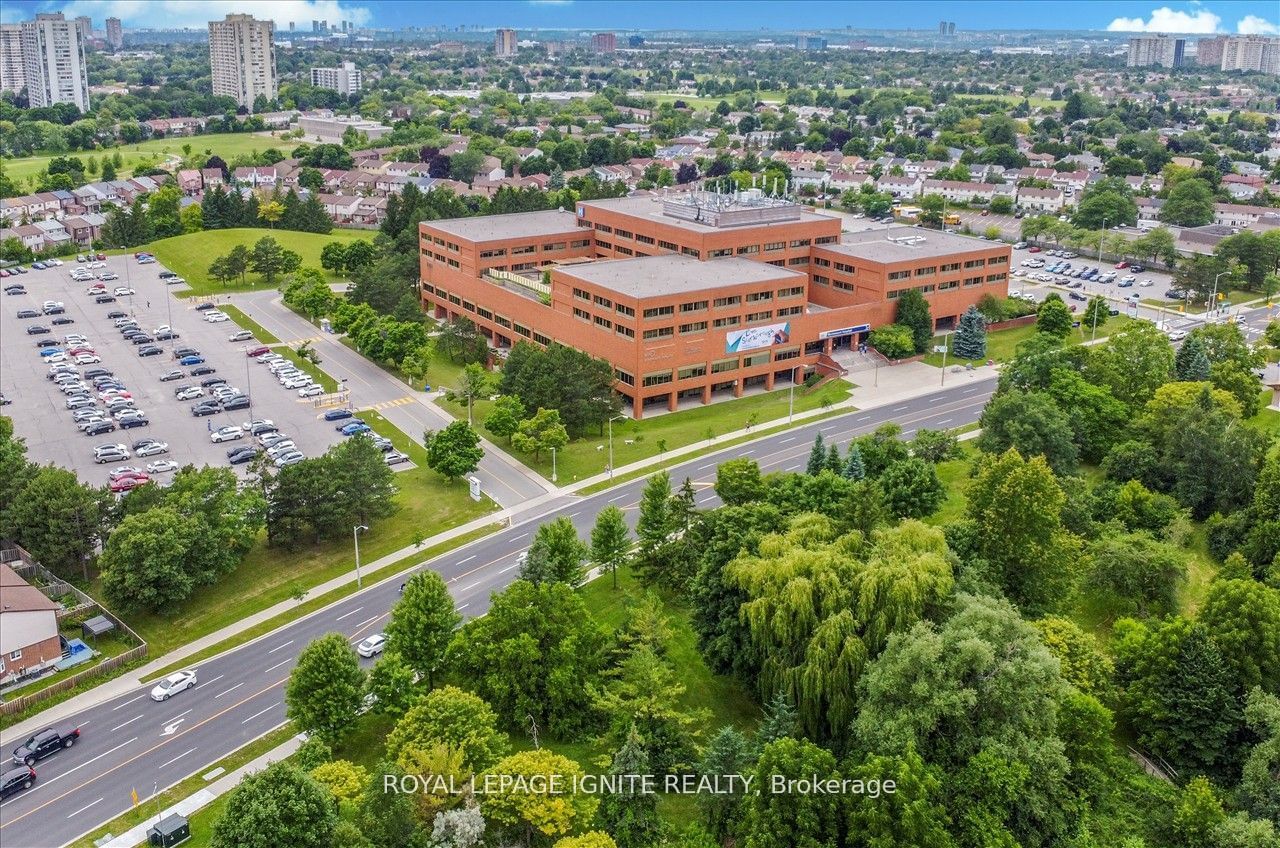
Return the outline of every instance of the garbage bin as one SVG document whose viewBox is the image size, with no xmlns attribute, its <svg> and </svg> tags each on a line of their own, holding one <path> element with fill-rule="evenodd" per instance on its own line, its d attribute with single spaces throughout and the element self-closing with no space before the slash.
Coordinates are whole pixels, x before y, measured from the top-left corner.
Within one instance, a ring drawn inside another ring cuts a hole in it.
<svg viewBox="0 0 1280 848">
<path fill-rule="evenodd" d="M 163 818 L 154 826 L 147 831 L 147 845 L 159 848 L 169 848 L 180 844 L 190 839 L 190 830 L 187 818 L 176 813 Z"/>
</svg>

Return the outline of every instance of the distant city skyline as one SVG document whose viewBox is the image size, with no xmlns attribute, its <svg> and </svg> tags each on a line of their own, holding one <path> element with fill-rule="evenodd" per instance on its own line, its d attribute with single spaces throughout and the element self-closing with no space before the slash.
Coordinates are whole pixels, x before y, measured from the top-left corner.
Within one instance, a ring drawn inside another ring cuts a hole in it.
<svg viewBox="0 0 1280 848">
<path fill-rule="evenodd" d="M 351 2 L 341 0 L 44 0 L 9 0 L 0 13 L 5 22 L 30 18 L 38 11 L 62 11 L 70 18 L 87 14 L 99 30 L 107 17 L 120 17 L 125 28 L 198 28 L 233 11 L 274 19 L 283 32 L 292 20 L 300 32 L 310 31 L 311 20 L 343 21 L 376 28 L 477 26 L 483 28 L 509 27 L 530 32 L 535 29 L 724 30 L 730 21 L 734 31 L 793 32 L 805 30 L 870 29 L 936 31 L 939 21 L 954 21 L 957 32 L 990 30 L 1087 30 L 1120 32 L 1223 33 L 1280 34 L 1275 0 L 1238 0 L 1196 3 L 1161 3 L 1156 0 L 1121 0 L 1107 3 L 1049 2 L 1032 3 L 1003 0 L 984 2 L 920 2 L 901 4 L 816 2 L 812 0 L 779 4 L 756 2 L 714 2 L 694 4 L 662 0 L 646 3 L 561 0 L 495 0 L 491 2 Z"/>
</svg>

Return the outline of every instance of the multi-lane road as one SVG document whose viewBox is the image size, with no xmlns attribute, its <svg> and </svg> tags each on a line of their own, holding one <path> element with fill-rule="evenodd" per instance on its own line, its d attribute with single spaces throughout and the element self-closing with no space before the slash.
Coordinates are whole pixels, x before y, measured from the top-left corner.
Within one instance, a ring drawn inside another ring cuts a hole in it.
<svg viewBox="0 0 1280 848">
<path fill-rule="evenodd" d="M 150 701 L 148 685 L 87 709 L 67 720 L 82 727 L 80 743 L 37 764 L 38 784 L 0 804 L 0 844 L 7 848 L 45 848 L 62 845 L 104 824 L 130 807 L 133 790 L 144 800 L 190 775 L 202 773 L 223 756 L 284 722 L 283 687 L 299 652 L 315 637 L 339 631 L 353 643 L 384 628 L 402 578 L 396 576 L 249 643 L 198 664 L 199 686 L 162 703 Z M 908 438 L 919 429 L 949 429 L 975 422 L 995 386 L 995 379 L 948 373 L 946 387 L 930 394 L 821 420 L 716 453 L 700 456 L 671 468 L 672 479 L 690 478 L 697 488 L 699 507 L 710 508 L 718 502 L 711 487 L 718 462 L 740 456 L 754 458 L 765 472 L 803 469 L 816 433 L 845 447 L 850 439 L 889 421 L 899 423 Z M 566 515 L 585 538 L 600 510 L 611 503 L 624 509 L 633 523 L 644 482 L 643 477 L 586 497 L 566 495 L 514 519 L 510 527 L 418 566 L 438 572 L 448 582 L 459 610 L 467 617 L 486 611 L 490 595 L 516 579 L 516 556 L 528 546 L 539 522 Z M 6 754 L 22 740 L 5 739 Z"/>
</svg>

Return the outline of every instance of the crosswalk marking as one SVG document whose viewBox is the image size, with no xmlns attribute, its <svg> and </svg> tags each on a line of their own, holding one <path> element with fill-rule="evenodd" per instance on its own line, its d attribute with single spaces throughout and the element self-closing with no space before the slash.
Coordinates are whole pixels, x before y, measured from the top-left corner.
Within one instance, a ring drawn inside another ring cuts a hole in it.
<svg viewBox="0 0 1280 848">
<path fill-rule="evenodd" d="M 415 398 L 411 396 L 407 396 L 393 400 L 377 403 L 361 408 L 367 410 L 384 410 L 389 408 L 401 406 L 415 402 Z"/>
</svg>

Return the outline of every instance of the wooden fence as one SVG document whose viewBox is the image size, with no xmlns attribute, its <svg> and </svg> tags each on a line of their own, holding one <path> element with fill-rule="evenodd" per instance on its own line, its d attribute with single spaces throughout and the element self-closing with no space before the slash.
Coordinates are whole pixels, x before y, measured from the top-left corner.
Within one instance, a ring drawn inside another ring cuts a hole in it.
<svg viewBox="0 0 1280 848">
<path fill-rule="evenodd" d="M 9 715 L 21 712 L 32 705 L 51 698 L 61 693 L 74 688 L 91 679 L 103 675 L 132 661 L 146 656 L 149 648 L 145 642 L 127 651 L 99 663 L 92 668 L 58 681 L 29 694 L 0 703 L 0 715 Z"/>
</svg>

